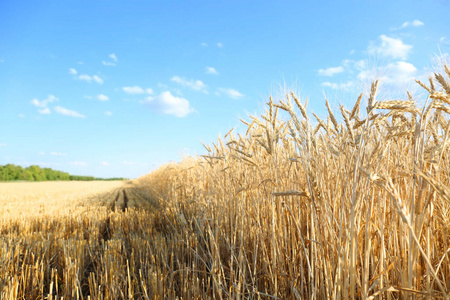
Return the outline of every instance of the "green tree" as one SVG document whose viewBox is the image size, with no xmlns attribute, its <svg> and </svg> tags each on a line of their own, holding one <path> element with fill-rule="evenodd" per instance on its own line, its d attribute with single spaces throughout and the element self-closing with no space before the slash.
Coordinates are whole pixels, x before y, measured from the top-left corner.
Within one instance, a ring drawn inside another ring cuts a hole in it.
<svg viewBox="0 0 450 300">
<path fill-rule="evenodd" d="M 35 165 L 32 165 L 25 169 L 27 169 L 32 174 L 34 181 L 42 181 L 46 180 L 45 174 L 41 168 L 39 166 Z"/>
<path fill-rule="evenodd" d="M 24 169 L 22 173 L 21 180 L 32 181 L 34 180 L 32 173 L 27 169 Z"/>
</svg>

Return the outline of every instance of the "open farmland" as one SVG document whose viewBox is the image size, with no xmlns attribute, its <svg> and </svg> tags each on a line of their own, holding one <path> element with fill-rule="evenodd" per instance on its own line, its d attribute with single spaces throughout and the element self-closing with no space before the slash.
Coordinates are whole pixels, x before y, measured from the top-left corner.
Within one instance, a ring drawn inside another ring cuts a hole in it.
<svg viewBox="0 0 450 300">
<path fill-rule="evenodd" d="M 450 167 L 449 143 L 450 127 L 450 69 L 445 66 L 443 75 L 435 74 L 427 84 L 418 82 L 427 95 L 423 105 L 408 92 L 403 100 L 378 98 L 378 80 L 373 83 L 370 91 L 361 94 L 352 108 L 341 107 L 339 117 L 325 100 L 328 115 L 325 120 L 315 115 L 312 121 L 307 111 L 307 103 L 291 92 L 283 99 L 269 100 L 265 114 L 242 121 L 248 127 L 244 134 L 229 132 L 212 145 L 204 145 L 208 153 L 202 157 L 186 158 L 180 163 L 166 165 L 132 182 L 118 183 L 88 183 L 84 186 L 66 182 L 48 192 L 50 185 L 17 183 L 2 185 L 2 209 L 0 267 L 1 299 L 69 298 L 74 299 L 396 299 L 413 296 L 420 299 L 448 299 L 450 284 Z"/>
<path fill-rule="evenodd" d="M 136 292 L 127 288 L 137 287 L 149 280 L 148 273 L 142 281 L 135 277 L 138 272 L 131 260 L 137 253 L 132 250 L 141 246 L 136 239 L 141 240 L 152 214 L 142 211 L 147 208 L 156 207 L 149 194 L 145 191 L 134 186 L 131 182 L 111 181 L 91 182 L 64 182 L 0 183 L 0 299 L 41 299 L 46 298 L 85 299 L 89 295 L 90 299 L 99 299 L 132 298 Z M 148 252 L 146 259 L 151 258 Z"/>
<path fill-rule="evenodd" d="M 106 192 L 123 185 L 122 181 L 112 182 L 105 181 L 97 182 L 85 182 L 81 181 L 75 182 L 68 182 L 60 181 L 58 182 L 18 182 L 0 183 L 0 188 L 2 192 L 0 195 L 0 217 L 4 225 L 15 220 L 38 218 L 56 218 L 78 214 L 80 210 L 84 210 L 83 205 L 85 198 L 99 193 Z"/>
</svg>

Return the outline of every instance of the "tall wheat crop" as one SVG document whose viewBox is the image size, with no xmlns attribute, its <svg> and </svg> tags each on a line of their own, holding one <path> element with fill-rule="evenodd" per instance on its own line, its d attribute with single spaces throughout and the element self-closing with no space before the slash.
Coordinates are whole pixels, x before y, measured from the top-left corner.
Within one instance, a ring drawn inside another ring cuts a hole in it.
<svg viewBox="0 0 450 300">
<path fill-rule="evenodd" d="M 378 82 L 374 82 L 370 91 L 359 96 L 354 107 L 347 109 L 341 106 L 339 116 L 326 104 L 329 114 L 326 121 L 316 117 L 311 121 L 306 105 L 292 92 L 277 101 L 269 100 L 265 114 L 243 122 L 247 127 L 245 134 L 228 134 L 211 146 L 204 145 L 208 152 L 202 159 L 186 159 L 179 164 L 166 166 L 140 179 L 141 183 L 158 191 L 166 213 L 178 225 L 171 234 L 180 248 L 174 252 L 175 266 L 170 277 L 179 297 L 197 295 L 222 299 L 306 299 L 372 299 L 379 296 L 389 299 L 414 297 L 423 298 L 448 298 L 450 283 L 450 219 L 449 158 L 450 69 L 445 65 L 445 75 L 434 74 L 427 85 L 418 81 L 428 94 L 424 107 L 418 107 L 416 99 L 408 93 L 406 100 L 377 98 Z M 362 115 L 360 106 L 366 102 Z"/>
</svg>

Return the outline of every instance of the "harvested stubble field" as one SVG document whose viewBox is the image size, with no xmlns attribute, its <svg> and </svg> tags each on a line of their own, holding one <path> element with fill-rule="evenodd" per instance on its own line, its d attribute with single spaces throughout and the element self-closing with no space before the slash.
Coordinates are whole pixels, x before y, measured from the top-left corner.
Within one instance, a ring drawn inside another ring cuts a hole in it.
<svg viewBox="0 0 450 300">
<path fill-rule="evenodd" d="M 150 232 L 145 229 L 155 214 L 158 206 L 149 193 L 143 189 L 135 186 L 132 182 L 112 181 L 91 182 L 64 182 L 0 183 L 0 293 L 0 299 L 97 299 L 119 299 L 132 298 L 141 292 L 139 286 L 148 282 L 154 276 L 136 269 L 133 260 L 141 258 L 141 251 L 134 251 L 148 244 L 144 238 Z M 136 278 L 135 274 L 146 275 L 145 279 Z M 146 259 L 151 259 L 150 254 L 146 252 Z"/>
<path fill-rule="evenodd" d="M 180 163 L 167 165 L 133 182 L 96 196 L 88 197 L 70 205 L 72 213 L 47 214 L 45 218 L 9 217 L 1 226 L 2 250 L 0 259 L 2 299 L 34 298 L 97 299 L 416 299 L 447 299 L 450 292 L 450 173 L 449 137 L 450 133 L 450 69 L 445 65 L 442 74 L 435 73 L 426 84 L 419 82 L 426 96 L 406 94 L 405 99 L 378 98 L 378 81 L 373 83 L 370 91 L 361 94 L 351 110 L 341 106 L 339 118 L 325 100 L 328 116 L 324 121 L 315 115 L 312 121 L 307 111 L 307 101 L 302 101 L 293 93 L 287 93 L 286 98 L 275 101 L 270 98 L 265 115 L 242 122 L 249 126 L 245 134 L 228 133 L 211 146 L 204 145 L 209 154 L 199 158 L 186 158 Z"/>
</svg>

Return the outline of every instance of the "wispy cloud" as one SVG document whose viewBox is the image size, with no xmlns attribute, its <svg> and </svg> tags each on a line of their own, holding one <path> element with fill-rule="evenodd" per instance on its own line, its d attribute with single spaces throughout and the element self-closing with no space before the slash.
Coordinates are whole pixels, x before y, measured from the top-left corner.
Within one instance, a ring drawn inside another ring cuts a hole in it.
<svg viewBox="0 0 450 300">
<path fill-rule="evenodd" d="M 66 153 L 58 152 L 50 152 L 50 155 L 54 156 L 58 156 L 62 157 L 63 156 L 67 156 L 67 154 Z"/>
<path fill-rule="evenodd" d="M 173 76 L 170 80 L 179 84 L 184 87 L 187 87 L 193 89 L 191 90 L 200 91 L 207 93 L 206 87 L 207 87 L 202 81 L 198 80 L 192 80 L 194 79 L 189 80 L 182 77 L 177 76 Z"/>
<path fill-rule="evenodd" d="M 109 97 L 103 94 L 99 94 L 97 97 L 98 100 L 103 101 L 108 101 L 109 99 Z"/>
<path fill-rule="evenodd" d="M 80 75 L 78 78 L 78 79 L 86 81 L 92 81 L 92 77 L 90 75 L 84 74 L 86 75 Z"/>
<path fill-rule="evenodd" d="M 126 87 L 123 87 L 122 89 L 125 93 L 130 94 L 142 94 L 144 93 L 144 89 L 142 87 L 138 86 L 130 86 Z"/>
<path fill-rule="evenodd" d="M 222 48 L 223 46 L 224 45 L 220 42 L 219 42 L 215 45 L 219 48 Z"/>
<path fill-rule="evenodd" d="M 118 62 L 118 58 L 117 58 L 116 54 L 113 53 L 108 56 L 115 62 Z"/>
<path fill-rule="evenodd" d="M 402 28 L 409 27 L 407 26 L 417 27 L 424 26 L 424 23 L 422 21 L 418 20 L 415 20 L 411 22 L 405 22 L 402 24 Z"/>
<path fill-rule="evenodd" d="M 110 111 L 106 111 L 103 113 L 107 116 L 112 116 L 113 113 Z"/>
<path fill-rule="evenodd" d="M 344 71 L 344 68 L 341 66 L 337 67 L 332 67 L 325 69 L 319 69 L 318 71 L 319 75 L 324 76 L 332 76 L 336 74 L 341 73 Z"/>
<path fill-rule="evenodd" d="M 39 108 L 38 113 L 43 114 L 51 114 L 51 110 L 47 107 L 46 108 L 40 109 Z"/>
<path fill-rule="evenodd" d="M 76 111 L 67 109 L 60 106 L 56 106 L 54 109 L 57 113 L 62 115 L 74 117 L 81 118 L 85 118 L 85 115 L 82 114 Z"/>
<path fill-rule="evenodd" d="M 0 143 L 0 147 L 5 147 L 8 145 L 5 143 Z"/>
<path fill-rule="evenodd" d="M 358 60 L 344 59 L 342 63 L 343 67 L 351 73 L 353 73 L 354 69 L 358 70 L 362 70 L 366 68 L 368 63 L 367 60 L 361 59 L 363 60 Z"/>
<path fill-rule="evenodd" d="M 77 70 L 73 68 L 69 68 L 69 73 L 73 75 L 76 75 L 77 74 Z"/>
<path fill-rule="evenodd" d="M 416 20 L 404 22 L 400 27 L 391 28 L 391 30 L 398 30 L 403 29 L 409 27 L 417 27 L 424 26 L 424 23 L 421 21 L 416 19 Z"/>
<path fill-rule="evenodd" d="M 32 100 L 31 99 L 31 104 L 37 107 L 44 108 L 46 108 L 48 105 L 50 103 L 59 101 L 59 99 L 53 95 L 49 95 L 46 99 L 42 100 L 39 100 L 36 98 Z"/>
<path fill-rule="evenodd" d="M 415 78 L 417 77 L 417 68 L 412 64 L 407 62 L 401 61 L 396 62 L 388 64 L 386 67 L 386 73 L 385 82 L 389 84 L 400 85 L 406 85 L 409 83 L 413 83 Z"/>
<path fill-rule="evenodd" d="M 101 165 L 106 167 L 111 165 L 110 164 L 110 163 L 106 161 L 102 161 L 101 164 Z"/>
<path fill-rule="evenodd" d="M 368 48 L 368 53 L 372 55 L 376 54 L 384 57 L 388 57 L 396 59 L 400 59 L 405 60 L 408 56 L 409 53 L 413 47 L 412 45 L 408 45 L 403 43 L 401 39 L 392 38 L 385 35 L 381 35 L 380 37 L 381 44 L 376 45 L 372 42 Z"/>
<path fill-rule="evenodd" d="M 222 94 L 222 93 L 234 99 L 238 99 L 244 97 L 244 95 L 238 91 L 234 89 L 228 88 L 219 88 L 218 90 L 218 94 Z"/>
<path fill-rule="evenodd" d="M 398 61 L 394 63 L 390 63 L 385 66 L 374 69 L 375 70 L 367 69 L 361 70 L 357 76 L 358 79 L 363 82 L 369 82 L 375 79 L 380 79 L 382 83 L 387 84 L 391 86 L 399 86 L 403 87 L 405 84 L 412 83 L 414 79 L 418 76 L 417 72 L 417 68 L 412 64 L 408 62 Z"/>
<path fill-rule="evenodd" d="M 173 115 L 177 117 L 184 117 L 194 111 L 190 106 L 190 104 L 188 100 L 184 98 L 175 96 L 170 93 L 170 91 L 165 91 L 155 97 L 153 96 L 146 97 L 148 98 L 140 103 L 148 105 L 153 109 L 160 113 L 166 114 Z"/>
<path fill-rule="evenodd" d="M 208 44 L 204 42 L 202 42 L 201 45 L 203 47 L 208 47 Z"/>
<path fill-rule="evenodd" d="M 104 82 L 103 79 L 96 75 L 90 76 L 92 75 L 82 74 L 84 75 L 79 75 L 78 78 L 80 80 L 88 82 L 92 82 L 93 81 L 99 83 L 97 84 L 102 84 Z"/>
<path fill-rule="evenodd" d="M 211 67 L 206 67 L 206 74 L 210 74 L 217 75 L 219 74 L 217 70 L 215 68 Z"/>
<path fill-rule="evenodd" d="M 102 63 L 103 65 L 108 66 L 115 66 L 118 61 L 118 60 L 117 56 L 113 53 L 108 56 L 112 61 L 107 61 L 103 60 Z"/>
<path fill-rule="evenodd" d="M 325 87 L 330 87 L 331 89 L 338 90 L 342 90 L 347 91 L 354 87 L 356 82 L 350 81 L 342 83 L 323 82 L 321 85 Z"/>
</svg>

